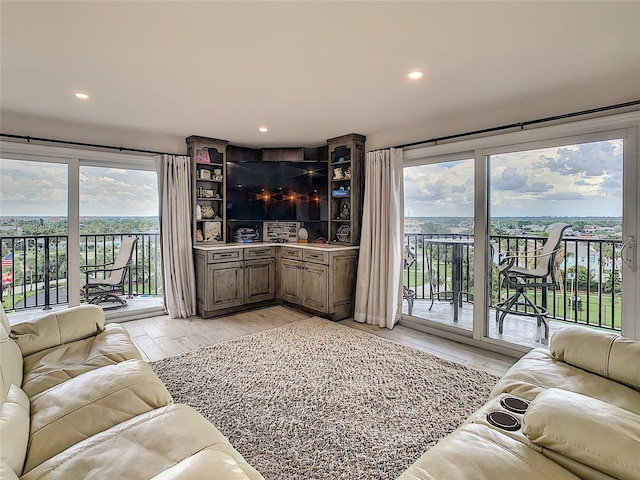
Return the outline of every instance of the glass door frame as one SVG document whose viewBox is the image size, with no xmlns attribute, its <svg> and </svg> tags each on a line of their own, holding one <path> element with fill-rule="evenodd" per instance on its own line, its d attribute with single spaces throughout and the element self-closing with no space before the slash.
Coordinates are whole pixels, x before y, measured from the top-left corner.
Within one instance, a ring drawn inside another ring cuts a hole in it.
<svg viewBox="0 0 640 480">
<path fill-rule="evenodd" d="M 148 156 L 109 152 L 98 150 L 88 150 L 24 143 L 0 141 L 0 154 L 4 158 L 15 160 L 64 164 L 68 165 L 67 199 L 68 203 L 67 222 L 67 253 L 68 271 L 67 303 L 68 307 L 77 306 L 81 304 L 80 289 L 80 166 L 94 166 L 107 168 L 132 169 L 151 171 L 155 171 L 155 162 L 153 157 Z"/>
<path fill-rule="evenodd" d="M 484 295 L 476 294 L 473 309 L 473 334 L 471 339 L 461 335 L 458 340 L 507 354 L 518 355 L 529 350 L 525 347 L 490 338 L 486 334 L 487 326 L 485 320 L 489 310 L 489 292 L 487 288 L 492 260 L 487 247 L 489 239 L 489 175 L 487 155 L 521 150 L 533 146 L 537 148 L 574 142 L 580 142 L 618 138 L 624 138 L 623 179 L 623 239 L 637 239 L 640 232 L 640 197 L 636 189 L 640 182 L 640 154 L 638 146 L 640 142 L 640 111 L 586 120 L 443 144 L 405 149 L 403 154 L 405 167 L 431 163 L 437 158 L 458 157 L 472 152 L 475 163 L 474 247 L 476 252 L 485 251 L 485 255 L 474 255 L 475 288 L 477 292 L 483 291 Z M 640 340 L 640 269 L 625 262 L 624 271 L 622 317 L 622 335 Z M 637 246 L 630 240 L 628 255 L 637 266 Z M 420 328 L 408 317 L 403 314 L 402 323 L 415 328 Z M 438 329 L 436 325 L 430 325 L 425 331 L 433 332 Z M 453 332 L 444 332 L 450 339 Z"/>
</svg>

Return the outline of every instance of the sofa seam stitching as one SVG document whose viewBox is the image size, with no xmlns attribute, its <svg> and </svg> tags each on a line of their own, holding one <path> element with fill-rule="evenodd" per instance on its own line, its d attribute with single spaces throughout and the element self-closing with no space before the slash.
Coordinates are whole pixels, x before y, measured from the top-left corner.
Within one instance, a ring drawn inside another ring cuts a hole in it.
<svg viewBox="0 0 640 480">
<path fill-rule="evenodd" d="M 113 437 L 120 436 L 125 432 L 130 430 L 134 427 L 151 420 L 168 414 L 170 412 L 161 412 L 161 413 L 150 418 L 142 418 L 128 426 L 117 434 L 113 433 L 105 438 L 99 440 L 91 445 L 90 449 L 98 446 L 108 441 Z M 48 468 L 40 477 L 43 477 L 51 472 L 79 455 L 87 450 L 85 449 L 69 455 L 66 457 L 59 459 L 57 463 Z M 31 471 L 39 466 L 39 465 L 30 470 Z M 108 430 L 103 431 L 107 432 Z"/>
<path fill-rule="evenodd" d="M 149 382 L 149 379 L 141 379 L 124 385 L 112 390 L 104 393 L 101 395 L 85 402 L 79 405 L 74 408 L 63 413 L 57 416 L 52 418 L 44 424 L 32 432 L 31 436 L 33 436 L 41 430 L 62 418 L 86 406 L 113 394 L 121 391 L 133 386 L 138 385 Z"/>
<path fill-rule="evenodd" d="M 517 453 L 511 450 L 507 447 L 498 443 L 494 440 L 490 438 L 483 437 L 483 436 L 477 433 L 472 431 L 467 432 L 481 439 L 482 440 L 486 440 L 507 452 L 518 458 L 523 462 L 529 466 L 534 470 L 540 474 L 544 474 L 539 469 L 521 456 Z M 525 447 L 531 450 L 536 453 L 541 453 L 523 443 L 520 443 Z"/>
<path fill-rule="evenodd" d="M 608 455 L 604 455 L 601 453 L 590 449 L 585 446 L 578 444 L 554 435 L 549 433 L 543 428 L 542 434 L 547 436 L 561 443 L 565 443 L 574 447 L 601 458 L 622 466 L 631 471 L 640 471 L 640 467 L 636 466 L 623 462 L 616 458 Z M 555 451 L 549 447 L 543 447 L 548 450 Z"/>
</svg>

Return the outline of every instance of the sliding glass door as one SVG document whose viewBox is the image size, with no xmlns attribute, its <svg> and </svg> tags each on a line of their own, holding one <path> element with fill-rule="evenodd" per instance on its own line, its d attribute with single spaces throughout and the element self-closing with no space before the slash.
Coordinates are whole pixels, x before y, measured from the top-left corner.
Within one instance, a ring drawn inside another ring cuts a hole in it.
<svg viewBox="0 0 640 480">
<path fill-rule="evenodd" d="M 405 261 L 403 323 L 429 331 L 436 329 L 466 338 L 470 342 L 518 352 L 546 344 L 555 330 L 569 324 L 604 329 L 635 338 L 640 337 L 640 275 L 637 268 L 637 240 L 640 215 L 638 133 L 640 129 L 640 115 L 630 114 L 538 129 L 405 151 Z"/>
<path fill-rule="evenodd" d="M 562 142 L 552 146 L 544 146 L 488 155 L 489 175 L 489 217 L 492 259 L 490 290 L 490 306 L 487 316 L 486 333 L 488 337 L 532 347 L 547 342 L 550 335 L 568 323 L 593 326 L 616 331 L 621 329 L 623 295 L 622 255 L 623 241 L 624 138 L 618 138 Z M 563 226 L 562 235 L 553 247 L 549 246 Z"/>
<path fill-rule="evenodd" d="M 67 302 L 67 295 L 68 173 L 68 165 L 59 163 L 2 158 L 0 162 L 0 181 L 2 188 L 0 199 L 0 247 L 2 259 L 2 286 L 1 299 L 5 309 L 10 310 L 50 305 Z"/>
<path fill-rule="evenodd" d="M 473 331 L 472 305 L 474 293 L 474 239 L 474 160 L 464 155 L 451 158 L 435 158 L 427 164 L 409 167 L 404 169 L 405 195 L 405 260 L 403 313 L 450 328 Z"/>
<path fill-rule="evenodd" d="M 127 296 L 136 300 L 129 302 L 125 314 L 160 310 L 162 305 L 162 277 L 159 238 L 157 181 L 153 159 L 136 155 L 116 154 L 25 144 L 1 143 L 0 173 L 2 185 L 0 208 L 0 242 L 2 258 L 2 283 L 1 300 L 5 309 L 17 311 L 34 306 L 47 309 L 57 305 L 77 305 L 82 302 L 80 284 L 81 270 L 84 277 L 87 266 L 111 263 L 117 255 L 123 235 L 135 235 L 138 239 L 127 284 Z"/>
</svg>

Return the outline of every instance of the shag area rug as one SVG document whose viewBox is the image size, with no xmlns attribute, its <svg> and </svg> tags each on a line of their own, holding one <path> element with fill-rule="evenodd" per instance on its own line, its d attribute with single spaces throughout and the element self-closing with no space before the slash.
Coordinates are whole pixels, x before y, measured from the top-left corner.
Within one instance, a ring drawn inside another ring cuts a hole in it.
<svg viewBox="0 0 640 480">
<path fill-rule="evenodd" d="M 484 403 L 497 377 L 354 329 L 314 317 L 257 334 L 247 336 L 151 363 L 153 369 L 167 386 L 175 401 L 192 406 L 215 425 L 244 457 L 268 480 L 380 480 L 395 479 L 426 450 L 461 424 L 465 418 Z"/>
</svg>

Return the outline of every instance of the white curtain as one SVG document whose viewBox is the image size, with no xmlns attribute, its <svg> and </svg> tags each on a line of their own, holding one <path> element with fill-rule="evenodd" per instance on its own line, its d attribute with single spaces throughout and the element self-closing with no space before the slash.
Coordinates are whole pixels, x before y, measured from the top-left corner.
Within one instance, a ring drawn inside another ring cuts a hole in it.
<svg viewBox="0 0 640 480">
<path fill-rule="evenodd" d="M 402 149 L 391 149 L 374 151 L 367 153 L 363 215 L 355 303 L 354 320 L 391 329 L 400 317 L 402 297 L 403 243 L 403 172 Z"/>
<path fill-rule="evenodd" d="M 165 310 L 171 318 L 185 318 L 196 314 L 196 294 L 191 232 L 191 163 L 189 157 L 181 156 L 163 155 L 156 158 L 156 169 L 158 174 L 160 213 L 160 232 L 163 276 L 163 286 Z"/>
</svg>

